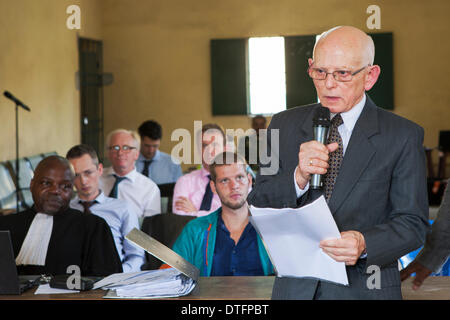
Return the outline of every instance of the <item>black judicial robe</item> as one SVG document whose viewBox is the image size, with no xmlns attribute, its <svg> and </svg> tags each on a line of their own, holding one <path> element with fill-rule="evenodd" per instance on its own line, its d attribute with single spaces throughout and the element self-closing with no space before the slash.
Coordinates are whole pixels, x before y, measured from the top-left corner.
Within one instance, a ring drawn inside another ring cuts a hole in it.
<svg viewBox="0 0 450 320">
<path fill-rule="evenodd" d="M 58 275 L 67 274 L 67 266 L 76 265 L 80 267 L 82 276 L 106 276 L 113 273 L 122 272 L 122 265 L 109 227 L 103 218 L 90 214 L 85 214 L 73 209 L 69 208 L 64 211 L 55 214 L 53 220 L 53 226 L 46 258 L 45 266 L 18 266 L 18 274 L 43 274 Z M 22 245 L 36 213 L 33 208 L 16 214 L 12 214 L 5 216 L 0 216 L 0 230 L 10 230 L 15 258 L 19 253 Z"/>
</svg>

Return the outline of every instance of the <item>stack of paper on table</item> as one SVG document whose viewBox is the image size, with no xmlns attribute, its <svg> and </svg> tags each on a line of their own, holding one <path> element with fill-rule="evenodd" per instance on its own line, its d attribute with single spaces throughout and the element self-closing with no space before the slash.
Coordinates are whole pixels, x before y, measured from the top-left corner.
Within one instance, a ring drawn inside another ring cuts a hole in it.
<svg viewBox="0 0 450 320">
<path fill-rule="evenodd" d="M 135 228 L 125 237 L 135 245 L 140 247 L 165 263 L 171 266 L 172 268 L 156 270 L 152 270 L 129 273 L 119 273 L 111 275 L 95 283 L 93 290 L 101 288 L 109 290 L 104 298 L 118 298 L 122 297 L 131 298 L 152 298 L 177 297 L 187 295 L 195 288 L 198 278 L 200 272 L 197 268 L 172 250 L 148 235 Z"/>
<path fill-rule="evenodd" d="M 95 283 L 93 290 L 100 288 L 106 290 L 110 290 L 105 297 L 110 298 L 118 298 L 122 297 L 131 298 L 152 298 L 175 297 L 187 295 L 195 288 L 195 281 L 173 268 L 168 269 L 153 270 L 130 273 L 119 273 L 111 275 Z"/>
<path fill-rule="evenodd" d="M 319 248 L 319 242 L 326 239 L 340 238 L 340 234 L 323 195 L 312 203 L 300 208 L 287 208 L 279 209 L 250 207 L 251 215 L 250 220 L 262 239 L 279 277 L 307 277 L 316 278 L 342 284 L 349 285 L 344 262 L 336 262 Z"/>
</svg>

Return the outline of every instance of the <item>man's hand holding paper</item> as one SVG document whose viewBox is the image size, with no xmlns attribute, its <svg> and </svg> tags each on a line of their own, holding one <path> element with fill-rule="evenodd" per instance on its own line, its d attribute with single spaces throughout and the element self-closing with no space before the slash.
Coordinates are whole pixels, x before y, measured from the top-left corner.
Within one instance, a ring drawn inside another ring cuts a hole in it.
<svg viewBox="0 0 450 320">
<path fill-rule="evenodd" d="M 346 265 L 355 265 L 357 261 L 364 252 L 365 250 L 365 243 L 364 236 L 360 232 L 356 231 L 346 231 L 341 233 L 341 238 L 324 240 L 320 242 L 320 246 L 326 254 L 327 254 L 337 262 L 345 262 Z"/>
</svg>

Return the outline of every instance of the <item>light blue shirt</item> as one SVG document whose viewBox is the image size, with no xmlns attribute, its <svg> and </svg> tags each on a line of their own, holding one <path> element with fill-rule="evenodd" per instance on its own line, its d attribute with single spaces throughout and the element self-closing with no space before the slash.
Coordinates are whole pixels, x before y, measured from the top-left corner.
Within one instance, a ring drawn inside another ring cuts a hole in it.
<svg viewBox="0 0 450 320">
<path fill-rule="evenodd" d="M 161 184 L 172 183 L 176 182 L 178 178 L 182 176 L 182 172 L 180 164 L 168 154 L 161 151 L 157 150 L 155 154 L 149 167 L 149 178 L 157 184 Z M 144 163 L 145 157 L 141 154 L 139 154 L 139 159 L 135 162 L 136 170 L 142 174 L 144 167 Z"/>
<path fill-rule="evenodd" d="M 130 207 L 126 201 L 105 196 L 102 190 L 95 200 L 96 202 L 90 208 L 92 213 L 104 219 L 110 227 L 117 250 L 122 263 L 123 272 L 136 272 L 141 270 L 141 266 L 145 263 L 145 254 L 144 250 L 137 247 L 127 240 L 125 237 L 133 228 L 139 229 L 139 227 L 137 215 L 132 212 Z M 77 195 L 70 203 L 70 207 L 84 212 L 83 204 L 80 204 L 80 199 Z"/>
</svg>

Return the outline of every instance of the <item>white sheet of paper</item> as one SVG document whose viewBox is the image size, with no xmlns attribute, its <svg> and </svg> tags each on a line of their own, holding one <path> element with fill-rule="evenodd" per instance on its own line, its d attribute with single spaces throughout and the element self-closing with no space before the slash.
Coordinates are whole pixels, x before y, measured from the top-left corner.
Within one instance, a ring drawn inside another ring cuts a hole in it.
<svg viewBox="0 0 450 320">
<path fill-rule="evenodd" d="M 340 233 L 323 196 L 311 203 L 300 208 L 287 208 L 279 209 L 250 207 L 251 215 L 250 220 L 263 240 L 279 277 L 312 277 L 341 284 L 349 285 L 344 262 L 337 262 L 319 248 L 319 242 L 326 239 L 340 238 Z"/>
<path fill-rule="evenodd" d="M 61 289 L 49 287 L 51 286 L 48 284 L 41 284 L 36 290 L 34 294 L 62 294 L 79 293 L 79 291 L 75 290 Z"/>
<path fill-rule="evenodd" d="M 116 284 L 142 275 L 146 273 L 141 271 L 140 271 L 138 272 L 122 273 L 118 273 L 112 274 L 96 282 L 93 287 L 93 290 L 108 286 L 109 285 Z"/>
</svg>

